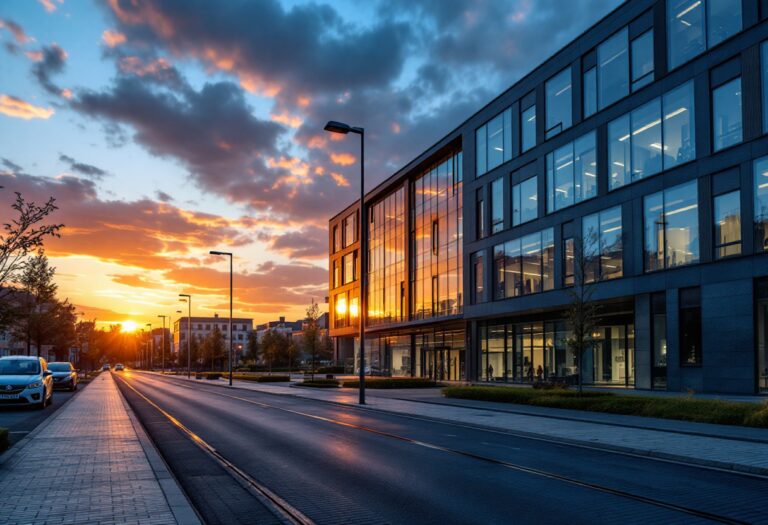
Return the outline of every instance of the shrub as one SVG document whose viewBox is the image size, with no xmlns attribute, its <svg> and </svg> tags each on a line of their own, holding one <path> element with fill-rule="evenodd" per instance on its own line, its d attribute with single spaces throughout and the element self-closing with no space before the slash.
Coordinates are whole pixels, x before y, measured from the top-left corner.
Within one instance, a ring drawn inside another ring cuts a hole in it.
<svg viewBox="0 0 768 525">
<path fill-rule="evenodd" d="M 535 389 L 519 387 L 459 386 L 442 389 L 445 397 L 510 403 L 553 408 L 571 409 L 598 412 L 682 420 L 694 422 L 751 426 L 768 428 L 768 403 L 759 404 L 705 399 L 644 396 L 634 395 L 618 395 L 606 392 L 584 392 L 580 394 L 576 391 L 555 388 L 547 389 Z"/>
<path fill-rule="evenodd" d="M 5 428 L 0 428 L 0 453 L 1 453 L 9 447 L 9 431 Z"/>
<path fill-rule="evenodd" d="M 216 372 L 208 372 L 204 374 L 206 380 L 217 380 L 221 378 L 222 377 L 222 373 Z"/>
<path fill-rule="evenodd" d="M 399 378 L 366 378 L 366 388 L 379 389 L 395 389 L 418 388 L 433 388 L 439 386 L 435 381 L 425 378 L 413 378 L 401 377 Z M 359 380 L 343 381 L 343 386 L 349 388 L 359 388 Z"/>
<path fill-rule="evenodd" d="M 290 382 L 290 376 L 286 375 L 264 375 L 253 378 L 256 382 L 262 383 L 273 382 Z"/>
<path fill-rule="evenodd" d="M 313 380 L 306 380 L 301 383 L 297 383 L 297 386 L 311 387 L 316 388 L 335 388 L 339 387 L 339 381 L 335 379 L 315 379 Z"/>
<path fill-rule="evenodd" d="M 326 367 L 321 367 L 317 369 L 317 373 L 324 374 L 342 374 L 346 371 L 344 366 L 324 366 Z"/>
</svg>

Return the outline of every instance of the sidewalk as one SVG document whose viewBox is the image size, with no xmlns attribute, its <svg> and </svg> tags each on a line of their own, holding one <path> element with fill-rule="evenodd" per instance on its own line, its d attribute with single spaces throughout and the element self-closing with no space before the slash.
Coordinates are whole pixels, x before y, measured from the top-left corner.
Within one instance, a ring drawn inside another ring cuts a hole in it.
<svg viewBox="0 0 768 525">
<path fill-rule="evenodd" d="M 16 524 L 39 523 L 57 524 L 72 523 L 199 524 L 198 518 L 136 419 L 128 410 L 111 375 L 104 373 L 44 422 L 24 440 L 0 457 L 0 523 Z"/>
<path fill-rule="evenodd" d="M 768 430 L 751 428 L 586 412 L 464 400 L 444 399 L 438 389 L 420 390 L 378 390 L 368 389 L 366 408 L 405 415 L 430 418 L 454 423 L 478 426 L 571 444 L 612 450 L 768 476 Z M 234 388 L 349 405 L 357 405 L 358 393 L 357 389 L 319 389 L 295 387 L 235 380 Z M 171 376 L 186 381 L 228 387 L 224 380 L 215 381 L 188 379 L 179 376 Z"/>
</svg>

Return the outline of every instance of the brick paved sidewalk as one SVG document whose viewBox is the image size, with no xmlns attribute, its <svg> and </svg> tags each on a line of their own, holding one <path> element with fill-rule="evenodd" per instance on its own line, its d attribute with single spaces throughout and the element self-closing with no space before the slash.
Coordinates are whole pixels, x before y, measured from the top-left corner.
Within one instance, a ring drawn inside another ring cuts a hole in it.
<svg viewBox="0 0 768 525">
<path fill-rule="evenodd" d="M 734 470 L 759 474 L 768 476 L 768 430 L 694 423 L 690 422 L 605 414 L 599 414 L 601 421 L 578 420 L 578 416 L 588 414 L 580 411 L 571 411 L 575 417 L 571 420 L 560 416 L 567 411 L 539 408 L 536 415 L 503 410 L 515 405 L 498 404 L 497 410 L 487 408 L 490 403 L 478 403 L 474 406 L 439 404 L 427 401 L 427 396 L 416 394 L 414 400 L 396 399 L 393 395 L 408 396 L 411 392 L 371 391 L 367 392 L 367 408 L 402 414 L 486 427 L 571 443 Z M 357 405 L 358 391 L 349 389 L 314 389 L 245 381 L 234 381 L 235 388 L 351 405 Z M 188 381 L 224 385 L 223 380 L 215 382 L 192 379 Z M 643 421 L 647 422 L 647 427 L 643 427 Z"/>
<path fill-rule="evenodd" d="M 59 410 L 25 441 L 7 453 L 0 463 L 0 523 L 6 524 L 78 524 L 83 523 L 106 524 L 156 524 L 199 523 L 196 515 L 168 472 L 143 431 L 129 414 L 110 373 L 102 373 L 67 404 Z"/>
</svg>

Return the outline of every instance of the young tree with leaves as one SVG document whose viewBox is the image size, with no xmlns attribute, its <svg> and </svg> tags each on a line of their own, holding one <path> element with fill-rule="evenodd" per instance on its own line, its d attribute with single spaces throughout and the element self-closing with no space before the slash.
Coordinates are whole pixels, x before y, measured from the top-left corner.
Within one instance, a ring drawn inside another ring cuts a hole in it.
<svg viewBox="0 0 768 525">
<path fill-rule="evenodd" d="M 34 340 L 39 357 L 42 346 L 53 333 L 56 317 L 60 310 L 56 306 L 56 296 L 57 286 L 53 280 L 55 273 L 55 268 L 51 267 L 42 249 L 40 249 L 37 254 L 24 262 L 21 272 L 16 278 L 16 282 L 20 287 L 21 292 L 18 296 L 14 313 L 13 335 L 15 339 L 26 343 L 26 354 L 31 356 L 31 345 Z"/>
<path fill-rule="evenodd" d="M 302 331 L 302 335 L 304 351 L 311 355 L 311 378 L 314 379 L 314 374 L 316 366 L 316 355 L 319 349 L 320 342 L 319 339 L 319 331 L 318 320 L 320 315 L 319 310 L 319 305 L 313 301 L 306 311 L 306 317 Z"/>
</svg>

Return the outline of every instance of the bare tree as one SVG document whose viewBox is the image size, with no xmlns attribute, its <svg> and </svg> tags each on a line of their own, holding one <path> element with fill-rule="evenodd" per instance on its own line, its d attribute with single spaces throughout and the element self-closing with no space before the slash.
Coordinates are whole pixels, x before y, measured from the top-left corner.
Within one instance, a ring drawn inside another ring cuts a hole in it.
<svg viewBox="0 0 768 525">
<path fill-rule="evenodd" d="M 571 334 L 567 341 L 568 347 L 576 354 L 578 371 L 578 389 L 581 394 L 583 390 L 583 361 L 584 353 L 591 350 L 597 342 L 593 334 L 597 328 L 598 316 L 598 309 L 593 299 L 595 279 L 589 273 L 593 262 L 591 255 L 598 237 L 593 232 L 589 232 L 586 239 L 579 237 L 574 238 L 574 269 L 574 285 L 567 290 L 571 300 L 566 313 L 566 319 L 571 330 Z"/>
</svg>

